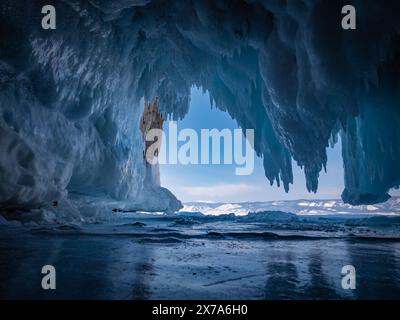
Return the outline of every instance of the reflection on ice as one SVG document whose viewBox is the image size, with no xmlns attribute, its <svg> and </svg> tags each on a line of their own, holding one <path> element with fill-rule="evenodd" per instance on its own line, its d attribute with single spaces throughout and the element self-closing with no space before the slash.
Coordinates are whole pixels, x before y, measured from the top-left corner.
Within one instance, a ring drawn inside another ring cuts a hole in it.
<svg viewBox="0 0 400 320">
<path fill-rule="evenodd" d="M 387 233 L 388 226 L 371 227 L 365 236 L 361 217 L 358 226 L 347 227 L 343 220 L 320 223 L 300 220 L 290 223 L 279 220 L 275 223 L 269 219 L 248 220 L 231 216 L 209 217 L 194 214 L 190 217 L 174 216 L 152 216 L 146 217 L 125 214 L 111 222 L 70 228 L 63 226 L 48 226 L 31 228 L 9 225 L 2 225 L 0 231 L 0 298 L 22 298 L 51 299 L 55 298 L 96 299 L 178 299 L 182 298 L 211 299 L 279 299 L 398 298 L 400 293 L 400 255 L 400 241 L 394 237 L 384 239 L 378 232 Z M 57 290 L 44 291 L 41 287 L 41 267 L 46 264 L 55 265 L 57 272 Z M 357 289 L 353 291 L 341 289 L 341 268 L 349 263 L 357 268 Z M 398 234 L 397 226 L 393 224 L 392 229 Z M 313 230 L 318 225 L 323 227 Z M 335 229 L 339 224 L 342 229 Z"/>
</svg>

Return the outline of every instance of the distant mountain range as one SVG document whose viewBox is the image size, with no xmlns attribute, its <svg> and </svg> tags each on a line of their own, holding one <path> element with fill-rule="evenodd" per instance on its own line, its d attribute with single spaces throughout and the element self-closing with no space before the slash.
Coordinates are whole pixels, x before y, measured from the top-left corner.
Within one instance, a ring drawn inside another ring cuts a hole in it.
<svg viewBox="0 0 400 320">
<path fill-rule="evenodd" d="M 184 203 L 184 207 L 181 211 L 192 212 L 199 212 L 210 215 L 216 215 L 233 213 L 236 215 L 245 215 L 250 212 L 269 211 L 281 211 L 294 213 L 300 215 L 330 215 L 353 214 L 378 215 L 400 215 L 400 197 L 393 197 L 386 202 L 374 205 L 370 205 L 354 206 L 344 203 L 340 200 L 292 200 L 278 201 L 256 202 L 226 203 L 192 202 Z"/>
</svg>

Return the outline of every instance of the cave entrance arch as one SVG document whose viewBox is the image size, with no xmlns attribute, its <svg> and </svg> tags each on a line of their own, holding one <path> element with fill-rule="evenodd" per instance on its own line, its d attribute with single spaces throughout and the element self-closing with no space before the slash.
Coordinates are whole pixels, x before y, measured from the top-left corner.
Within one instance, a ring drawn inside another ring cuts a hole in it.
<svg viewBox="0 0 400 320">
<path fill-rule="evenodd" d="M 320 188 L 318 194 L 308 193 L 305 187 L 306 182 L 303 171 L 293 161 L 294 182 L 289 193 L 285 193 L 284 189 L 275 185 L 271 187 L 265 175 L 262 157 L 255 155 L 253 173 L 248 176 L 235 176 L 235 164 L 209 165 L 199 164 L 195 165 L 169 164 L 160 164 L 161 185 L 171 191 L 183 202 L 195 202 L 199 201 L 232 203 L 233 202 L 262 201 L 309 199 L 338 199 L 343 188 L 343 179 L 336 179 L 343 176 L 343 170 L 340 145 L 340 140 L 333 149 L 328 150 L 328 173 L 321 173 Z M 208 129 L 215 128 L 220 130 L 225 129 L 232 130 L 240 128 L 236 121 L 225 111 L 221 110 L 211 102 L 209 93 L 201 88 L 192 87 L 190 104 L 188 112 L 185 117 L 177 122 L 179 130 L 190 128 L 198 132 L 202 129 Z M 169 126 L 170 119 L 165 119 L 164 129 L 167 135 Z"/>
</svg>

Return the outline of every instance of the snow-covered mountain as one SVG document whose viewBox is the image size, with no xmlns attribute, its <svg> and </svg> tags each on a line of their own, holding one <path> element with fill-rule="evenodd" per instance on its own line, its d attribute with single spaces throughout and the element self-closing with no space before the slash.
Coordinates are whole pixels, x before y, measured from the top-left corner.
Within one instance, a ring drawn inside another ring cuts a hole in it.
<svg viewBox="0 0 400 320">
<path fill-rule="evenodd" d="M 300 215 L 357 214 L 380 215 L 400 215 L 400 197 L 394 197 L 383 203 L 372 205 L 353 206 L 345 203 L 341 200 L 293 200 L 279 201 L 257 202 L 227 203 L 189 202 L 184 204 L 182 211 L 191 212 L 200 212 L 209 215 L 217 215 L 233 213 L 236 215 L 245 215 L 250 212 L 269 211 L 277 211 L 290 212 Z"/>
</svg>

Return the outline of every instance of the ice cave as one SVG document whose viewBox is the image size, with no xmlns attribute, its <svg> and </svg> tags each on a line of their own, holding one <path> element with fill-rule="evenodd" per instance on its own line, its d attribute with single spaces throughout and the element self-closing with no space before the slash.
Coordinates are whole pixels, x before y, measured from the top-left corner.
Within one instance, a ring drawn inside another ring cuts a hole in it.
<svg viewBox="0 0 400 320">
<path fill-rule="evenodd" d="M 309 192 L 317 192 L 319 174 L 327 163 L 326 148 L 341 137 L 345 187 L 342 200 L 353 205 L 378 203 L 389 199 L 388 191 L 400 186 L 400 18 L 400 1 L 386 0 L 382 7 L 379 0 L 326 1 L 316 0 L 283 1 L 277 0 L 130 0 L 108 1 L 104 0 L 26 1 L 3 0 L 0 5 L 0 205 L 11 210 L 47 209 L 61 216 L 96 215 L 101 208 L 175 212 L 182 204 L 171 192 L 161 186 L 156 168 L 149 170 L 143 160 L 144 141 L 141 132 L 141 121 L 146 105 L 156 100 L 162 118 L 182 119 L 188 111 L 191 87 L 196 86 L 208 92 L 215 106 L 228 113 L 243 129 L 255 128 L 255 152 L 263 159 L 266 179 L 289 192 L 293 181 L 292 160 L 303 169 Z M 356 30 L 342 30 L 341 25 L 341 8 L 348 2 L 358 5 Z M 42 30 L 40 10 L 44 4 L 53 4 L 57 10 L 57 24 L 55 30 Z"/>
</svg>

